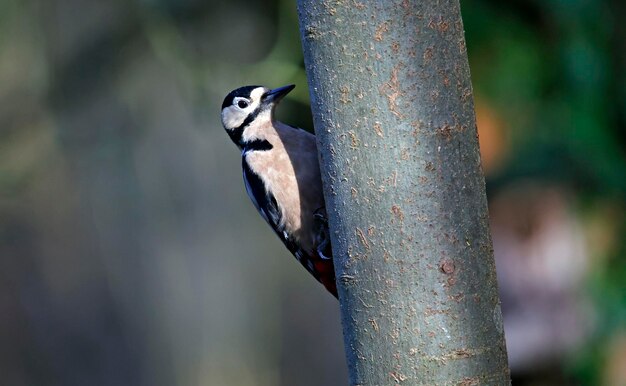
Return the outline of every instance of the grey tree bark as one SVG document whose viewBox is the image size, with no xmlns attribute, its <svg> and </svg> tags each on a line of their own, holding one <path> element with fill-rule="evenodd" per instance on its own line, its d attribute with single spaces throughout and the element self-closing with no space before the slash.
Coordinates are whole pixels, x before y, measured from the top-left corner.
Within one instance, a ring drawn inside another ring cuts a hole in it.
<svg viewBox="0 0 626 386">
<path fill-rule="evenodd" d="M 510 383 L 488 216 L 484 179 L 481 169 L 471 84 L 459 0 L 326 0 L 298 0 L 298 12 L 333 245 L 347 357 L 352 385 L 421 384 L 505 385 Z"/>
</svg>

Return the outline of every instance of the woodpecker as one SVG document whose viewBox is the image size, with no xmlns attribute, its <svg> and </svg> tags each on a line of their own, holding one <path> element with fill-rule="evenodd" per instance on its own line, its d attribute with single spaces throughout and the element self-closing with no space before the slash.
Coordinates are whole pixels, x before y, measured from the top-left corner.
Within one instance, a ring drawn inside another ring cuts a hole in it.
<svg viewBox="0 0 626 386">
<path fill-rule="evenodd" d="M 223 126 L 231 139 L 241 151 L 244 183 L 247 193 L 257 210 L 299 262 L 337 298 L 337 292 L 321 180 L 314 135 L 302 129 L 288 125 L 274 119 L 274 110 L 283 97 L 293 90 L 295 85 L 271 89 L 261 86 L 246 86 L 233 90 L 224 99 L 221 112 Z"/>
</svg>

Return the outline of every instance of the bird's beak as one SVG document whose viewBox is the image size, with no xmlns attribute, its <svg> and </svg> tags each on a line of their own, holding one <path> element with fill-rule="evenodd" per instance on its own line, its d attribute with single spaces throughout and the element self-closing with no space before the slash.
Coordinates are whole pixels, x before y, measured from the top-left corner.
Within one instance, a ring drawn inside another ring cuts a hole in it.
<svg viewBox="0 0 626 386">
<path fill-rule="evenodd" d="M 275 103 L 279 101 L 292 90 L 296 87 L 293 84 L 273 89 L 269 91 L 263 95 L 263 103 Z"/>
</svg>

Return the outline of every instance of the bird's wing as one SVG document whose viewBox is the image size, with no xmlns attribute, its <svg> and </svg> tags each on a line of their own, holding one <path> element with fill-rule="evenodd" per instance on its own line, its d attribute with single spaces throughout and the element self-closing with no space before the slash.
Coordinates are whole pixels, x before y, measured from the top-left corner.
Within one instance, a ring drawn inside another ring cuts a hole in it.
<svg viewBox="0 0 626 386">
<path fill-rule="evenodd" d="M 320 218 L 316 213 L 316 220 L 318 236 L 318 246 L 311 254 L 300 247 L 285 229 L 283 224 L 281 212 L 273 195 L 266 190 L 264 185 L 260 178 L 252 171 L 244 158 L 242 165 L 243 167 L 243 177 L 247 193 L 260 214 L 272 228 L 277 235 L 288 249 L 307 270 L 319 281 L 324 285 L 327 290 L 337 297 L 337 292 L 334 272 L 334 268 L 328 235 L 328 225 L 324 218 L 320 223 Z"/>
</svg>

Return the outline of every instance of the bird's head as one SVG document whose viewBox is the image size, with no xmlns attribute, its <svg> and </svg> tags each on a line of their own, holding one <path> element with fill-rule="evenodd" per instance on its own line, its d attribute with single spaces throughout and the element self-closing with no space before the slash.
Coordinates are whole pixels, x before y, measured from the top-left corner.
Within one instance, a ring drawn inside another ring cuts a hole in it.
<svg viewBox="0 0 626 386">
<path fill-rule="evenodd" d="M 230 92 L 225 98 L 222 105 L 221 115 L 223 126 L 234 141 L 238 143 L 245 127 L 257 119 L 264 119 L 271 120 L 274 108 L 282 98 L 295 88 L 295 85 L 290 85 L 278 88 L 271 89 L 261 86 L 247 86 L 241 87 Z"/>
</svg>

